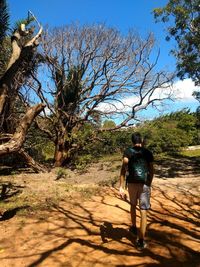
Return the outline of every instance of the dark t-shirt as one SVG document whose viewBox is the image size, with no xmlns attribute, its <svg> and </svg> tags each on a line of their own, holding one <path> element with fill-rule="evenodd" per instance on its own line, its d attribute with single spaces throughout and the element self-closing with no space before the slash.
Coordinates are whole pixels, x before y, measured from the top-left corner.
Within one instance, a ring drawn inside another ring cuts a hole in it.
<svg viewBox="0 0 200 267">
<path fill-rule="evenodd" d="M 131 167 L 134 161 L 134 157 L 138 156 L 137 155 L 137 153 L 134 153 L 134 149 L 137 152 L 139 152 L 140 157 L 146 162 L 147 166 L 154 160 L 153 155 L 151 151 L 143 147 L 138 147 L 136 146 L 132 148 L 127 148 L 124 152 L 124 153 L 123 157 L 127 157 L 129 160 L 128 165 L 128 169 L 127 182 L 130 183 L 141 183 L 141 181 L 138 181 L 136 177 L 134 177 L 133 168 Z M 149 172 L 147 175 L 147 183 L 148 185 L 149 176 Z"/>
</svg>

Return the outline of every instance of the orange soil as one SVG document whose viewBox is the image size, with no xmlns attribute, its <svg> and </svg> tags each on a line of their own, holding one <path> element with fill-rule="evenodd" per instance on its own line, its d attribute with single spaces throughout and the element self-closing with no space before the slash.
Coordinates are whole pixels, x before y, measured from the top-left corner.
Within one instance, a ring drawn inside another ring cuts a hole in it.
<svg viewBox="0 0 200 267">
<path fill-rule="evenodd" d="M 16 216 L 9 220 L 1 221 L 0 226 L 1 239 L 0 248 L 0 267 L 33 267 L 37 266 L 46 267 L 72 267 L 79 266 L 84 267 L 115 266 L 119 267 L 124 266 L 141 266 L 192 267 L 200 266 L 199 226 L 199 178 L 191 178 L 189 183 L 185 184 L 186 178 L 176 178 L 167 180 L 159 179 L 155 179 L 153 183 L 152 196 L 152 206 L 148 216 L 148 224 L 147 237 L 148 247 L 143 251 L 138 251 L 135 246 L 135 240 L 128 231 L 130 223 L 129 208 L 129 203 L 124 201 L 119 198 L 117 189 L 105 187 L 100 194 L 85 200 L 78 199 L 74 197 L 70 197 L 59 203 L 59 205 L 54 205 L 50 210 L 35 214 L 25 218 L 21 216 Z M 138 224 L 139 222 L 139 211 L 138 213 Z"/>
</svg>

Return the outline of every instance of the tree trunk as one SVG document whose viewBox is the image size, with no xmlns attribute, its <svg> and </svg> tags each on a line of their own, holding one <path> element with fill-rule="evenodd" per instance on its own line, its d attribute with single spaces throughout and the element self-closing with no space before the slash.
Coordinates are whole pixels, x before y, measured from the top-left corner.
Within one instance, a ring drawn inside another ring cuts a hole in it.
<svg viewBox="0 0 200 267">
<path fill-rule="evenodd" d="M 45 105 L 43 104 L 39 104 L 35 106 L 30 108 L 22 119 L 20 124 L 13 135 L 5 135 L 5 137 L 1 139 L 7 142 L 0 145 L 0 156 L 13 153 L 19 153 L 25 160 L 28 165 L 32 167 L 34 171 L 39 172 L 44 172 L 48 171 L 46 167 L 43 166 L 38 163 L 29 155 L 21 148 L 25 140 L 26 135 L 29 128 L 35 117 L 44 109 Z"/>
<path fill-rule="evenodd" d="M 26 134 L 32 122 L 37 115 L 44 109 L 45 105 L 43 104 L 39 104 L 29 109 L 25 115 L 22 119 L 20 124 L 13 135 L 11 137 L 9 141 L 0 145 L 0 156 L 7 154 L 12 153 L 18 152 L 21 148 L 25 140 Z"/>
<path fill-rule="evenodd" d="M 54 160 L 54 167 L 59 167 L 63 166 L 63 164 L 65 160 L 65 154 L 64 141 L 63 139 L 59 139 L 57 144 L 55 144 Z"/>
<path fill-rule="evenodd" d="M 0 131 L 2 132 L 0 136 L 1 141 L 0 146 L 0 156 L 12 153 L 18 153 L 22 155 L 26 160 L 28 164 L 32 166 L 35 170 L 39 171 L 43 171 L 43 168 L 38 164 L 24 151 L 21 148 L 25 140 L 27 132 L 31 124 L 37 115 L 44 109 L 45 105 L 43 104 L 39 104 L 29 109 L 20 122 L 15 132 L 14 131 L 15 128 L 12 123 L 12 127 L 13 131 L 10 131 L 7 122 L 7 118 L 10 117 L 12 110 L 12 106 L 16 101 L 19 89 L 24 83 L 26 79 L 29 75 L 34 66 L 34 59 L 35 48 L 39 45 L 38 40 L 41 35 L 43 30 L 42 27 L 34 16 L 35 15 L 31 14 L 34 20 L 38 25 L 38 32 L 34 35 L 32 27 L 26 29 L 26 24 L 23 23 L 15 30 L 11 39 L 12 51 L 7 67 L 4 74 L 0 79 Z"/>
<path fill-rule="evenodd" d="M 37 162 L 27 153 L 22 149 L 21 148 L 18 152 L 25 160 L 28 165 L 36 172 L 47 172 L 48 170 L 45 166 L 41 165 Z"/>
<path fill-rule="evenodd" d="M 54 159 L 55 163 L 54 161 L 54 167 L 61 167 L 64 161 L 64 156 L 63 158 L 64 152 L 65 151 L 55 150 Z"/>
</svg>

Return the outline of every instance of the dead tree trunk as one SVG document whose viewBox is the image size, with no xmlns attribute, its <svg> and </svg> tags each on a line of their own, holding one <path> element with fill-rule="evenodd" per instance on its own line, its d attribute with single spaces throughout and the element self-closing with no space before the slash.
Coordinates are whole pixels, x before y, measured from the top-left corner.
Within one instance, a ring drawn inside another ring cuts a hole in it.
<svg viewBox="0 0 200 267">
<path fill-rule="evenodd" d="M 21 148 L 18 152 L 25 160 L 27 164 L 28 165 L 36 172 L 46 172 L 49 170 L 44 166 L 42 165 L 37 162 L 27 153 L 22 149 Z"/>
<path fill-rule="evenodd" d="M 22 146 L 25 140 L 26 136 L 26 134 L 32 122 L 37 115 L 44 109 L 45 105 L 43 104 L 39 104 L 35 106 L 30 108 L 25 115 L 21 121 L 21 123 L 16 130 L 16 132 L 12 135 L 5 135 L 5 137 L 2 135 L 0 140 L 8 140 L 6 143 L 0 144 L 0 156 L 1 156 L 13 153 L 19 153 L 25 160 L 28 165 L 32 167 L 34 171 L 39 172 L 44 172 L 48 170 L 43 166 L 38 163 L 22 149 Z"/>
<path fill-rule="evenodd" d="M 44 109 L 45 105 L 43 104 L 39 104 L 28 109 L 26 113 L 19 123 L 17 128 L 11 132 L 6 131 L 7 127 L 5 127 L 6 121 L 7 116 L 10 115 L 10 108 L 17 98 L 19 89 L 24 83 L 34 65 L 35 64 L 31 64 L 33 61 L 33 57 L 35 50 L 39 43 L 38 40 L 41 35 L 43 29 L 35 17 L 31 13 L 32 18 L 27 20 L 27 25 L 34 20 L 38 23 L 38 31 L 34 36 L 34 31 L 33 27 L 26 29 L 26 24 L 21 24 L 19 28 L 15 30 L 11 39 L 12 49 L 12 53 L 5 72 L 0 81 L 0 142 L 1 140 L 0 149 L 0 156 L 12 153 L 19 153 L 26 159 L 28 164 L 32 166 L 34 170 L 40 171 L 43 170 L 26 152 L 22 150 L 22 146 L 25 140 L 27 132 L 31 124 L 37 115 Z"/>
<path fill-rule="evenodd" d="M 37 115 L 44 109 L 45 105 L 43 104 L 39 104 L 29 109 L 21 121 L 21 122 L 17 129 L 16 128 L 16 132 L 12 135 L 11 136 L 10 140 L 5 143 L 0 145 L 0 156 L 7 154 L 14 153 L 15 153 L 20 150 L 25 140 L 26 134 L 32 122 Z M 4 136 L 2 134 L 2 140 Z"/>
</svg>

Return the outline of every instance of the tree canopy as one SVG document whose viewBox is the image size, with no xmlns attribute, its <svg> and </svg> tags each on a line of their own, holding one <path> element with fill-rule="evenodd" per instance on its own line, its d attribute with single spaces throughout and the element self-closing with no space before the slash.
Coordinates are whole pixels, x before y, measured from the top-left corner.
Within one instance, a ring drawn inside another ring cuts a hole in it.
<svg viewBox="0 0 200 267">
<path fill-rule="evenodd" d="M 6 36 L 7 32 L 9 28 L 9 16 L 8 7 L 6 1 L 7 0 L 1 0 L 0 5 L 0 44 L 2 41 Z"/>
<path fill-rule="evenodd" d="M 200 83 L 200 4 L 199 0 L 169 0 L 166 6 L 159 8 L 154 9 L 154 16 L 157 22 L 161 21 L 170 25 L 167 29 L 169 35 L 165 38 L 169 41 L 172 36 L 177 43 L 178 46 L 171 50 L 173 54 L 176 58 L 177 62 L 177 73 L 180 78 L 183 78 L 187 76 L 193 79 L 194 82 L 199 85 Z"/>
<path fill-rule="evenodd" d="M 94 140 L 99 132 L 119 129 L 123 126 L 134 124 L 136 117 L 136 113 L 153 105 L 155 106 L 172 97 L 171 86 L 174 75 L 163 70 L 157 70 L 156 66 L 159 58 L 159 52 L 155 55 L 155 51 L 154 47 L 155 43 L 154 36 L 150 33 L 146 38 L 142 38 L 138 33 L 131 31 L 126 35 L 122 35 L 117 29 L 108 27 L 102 24 L 88 25 L 71 24 L 64 27 L 51 28 L 47 28 L 42 37 L 42 42 L 41 53 L 44 63 L 42 71 L 46 78 L 42 82 L 39 74 L 29 83 L 39 99 L 47 105 L 50 115 L 46 113 L 45 123 L 38 124 L 41 129 L 46 132 L 48 136 L 55 144 L 55 166 L 63 165 L 71 159 L 72 155 L 83 148 L 83 143 L 80 137 L 80 131 L 85 132 L 85 124 L 90 124 L 92 128 L 92 135 L 90 131 L 88 142 Z M 101 127 L 101 120 L 113 120 L 118 118 L 119 123 L 116 125 L 112 124 L 113 128 Z M 129 103 L 128 98 L 134 98 L 133 103 Z M 45 126 L 50 125 L 51 131 Z"/>
<path fill-rule="evenodd" d="M 194 145 L 198 144 L 199 139 L 198 141 L 197 121 L 195 113 L 191 113 L 189 109 L 184 109 L 179 111 L 168 114 L 157 118 L 151 121 L 146 122 L 142 125 L 138 126 L 140 130 L 147 139 L 147 144 L 150 148 L 150 149 L 156 153 L 160 153 L 164 152 L 169 153 L 177 153 L 181 149 L 190 145 Z"/>
</svg>

